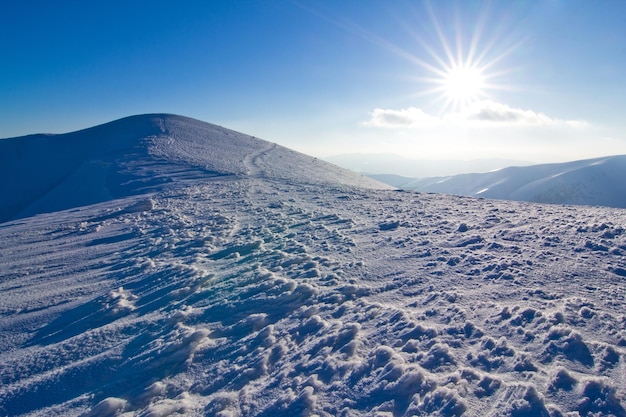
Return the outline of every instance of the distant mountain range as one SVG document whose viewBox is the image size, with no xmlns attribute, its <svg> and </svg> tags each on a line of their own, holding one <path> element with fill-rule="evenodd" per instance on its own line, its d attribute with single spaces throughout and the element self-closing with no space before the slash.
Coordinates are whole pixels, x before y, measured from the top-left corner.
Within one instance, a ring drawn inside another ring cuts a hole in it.
<svg viewBox="0 0 626 417">
<path fill-rule="evenodd" d="M 414 179 L 392 175 L 371 175 L 371 177 L 402 189 L 420 191 L 497 199 L 560 204 L 593 205 L 622 208 L 626 208 L 626 155 L 612 156 L 562 163 L 510 167 L 491 172 Z"/>
<path fill-rule="evenodd" d="M 397 175 L 413 178 L 419 178 L 455 175 L 463 173 L 486 172 L 511 166 L 519 166 L 532 165 L 534 162 L 510 159 L 487 158 L 468 160 L 437 160 L 413 159 L 394 154 L 371 154 L 354 153 L 330 156 L 323 159 L 337 165 L 360 173 L 369 174 L 393 173 Z"/>
</svg>

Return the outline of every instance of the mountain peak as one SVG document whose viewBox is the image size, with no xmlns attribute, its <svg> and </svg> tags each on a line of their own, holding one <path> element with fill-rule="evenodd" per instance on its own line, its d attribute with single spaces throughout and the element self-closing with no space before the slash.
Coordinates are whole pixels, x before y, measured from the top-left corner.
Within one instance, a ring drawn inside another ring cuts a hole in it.
<svg viewBox="0 0 626 417">
<path fill-rule="evenodd" d="M 90 128 L 64 134 L 40 134 L 0 140 L 0 189 L 4 190 L 4 197 L 0 209 L 0 221 L 86 205 L 124 196 L 153 191 L 171 182 L 209 179 L 216 176 L 265 177 L 307 183 L 341 184 L 369 188 L 386 188 L 381 183 L 261 139 L 208 123 L 182 116 L 167 114 L 143 114 L 124 118 Z"/>
</svg>

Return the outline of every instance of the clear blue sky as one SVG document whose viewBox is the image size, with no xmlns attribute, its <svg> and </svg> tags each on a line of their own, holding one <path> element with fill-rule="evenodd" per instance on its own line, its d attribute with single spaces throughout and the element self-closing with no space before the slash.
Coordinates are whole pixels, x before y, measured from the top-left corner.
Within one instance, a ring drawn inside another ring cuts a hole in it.
<svg viewBox="0 0 626 417">
<path fill-rule="evenodd" d="M 134 114 L 160 112 L 182 114 L 235 129 L 320 157 L 349 152 L 389 152 L 419 158 L 513 157 L 535 161 L 564 160 L 626 152 L 626 2 L 573 0 L 499 1 L 302 0 L 298 1 L 245 0 L 219 1 L 6 1 L 0 14 L 0 138 L 40 132 L 63 133 Z"/>
</svg>

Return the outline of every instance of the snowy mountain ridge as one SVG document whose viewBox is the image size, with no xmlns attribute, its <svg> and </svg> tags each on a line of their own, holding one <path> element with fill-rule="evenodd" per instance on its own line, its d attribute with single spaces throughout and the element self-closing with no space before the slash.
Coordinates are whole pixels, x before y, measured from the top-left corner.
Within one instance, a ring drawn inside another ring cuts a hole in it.
<svg viewBox="0 0 626 417">
<path fill-rule="evenodd" d="M 372 175 L 373 178 L 387 181 L 403 189 L 410 190 L 480 197 L 496 199 L 557 204 L 595 205 L 609 207 L 626 208 L 626 155 L 617 155 L 599 158 L 552 164 L 544 164 L 520 167 L 510 167 L 486 173 L 466 174 L 444 177 L 435 177 L 410 180 L 393 177 L 391 182 L 383 176 Z"/>
<path fill-rule="evenodd" d="M 0 416 L 139 417 L 191 416 L 226 417 L 360 416 L 521 417 L 626 416 L 626 209 L 548 205 L 377 189 L 378 184 L 311 158 L 247 136 L 179 116 L 150 115 L 130 118 L 73 134 L 1 144 L 2 157 L 15 168 L 9 181 L 2 175 L 0 194 L 22 193 L 10 200 L 20 217 L 0 224 Z M 76 190 L 96 193 L 82 201 Z M 97 137 L 97 144 L 80 146 Z"/>
<path fill-rule="evenodd" d="M 0 222 L 15 218 L 76 207 L 157 189 L 165 183 L 224 175 L 239 176 L 258 176 L 307 182 L 338 183 L 373 188 L 387 188 L 383 184 L 316 159 L 263 140 L 204 122 L 180 116 L 161 114 L 150 114 L 129 117 L 84 130 L 60 135 L 35 135 L 0 140 L 0 188 L 4 193 L 0 208 Z"/>
</svg>

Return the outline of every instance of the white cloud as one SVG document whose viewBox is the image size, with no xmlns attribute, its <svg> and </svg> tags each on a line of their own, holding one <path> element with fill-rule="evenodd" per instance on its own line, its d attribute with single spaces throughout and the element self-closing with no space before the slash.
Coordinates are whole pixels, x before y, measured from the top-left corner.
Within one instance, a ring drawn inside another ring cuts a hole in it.
<svg viewBox="0 0 626 417">
<path fill-rule="evenodd" d="M 513 108 L 507 105 L 488 100 L 483 100 L 468 109 L 462 116 L 462 120 L 469 122 L 481 122 L 481 125 L 490 124 L 522 125 L 529 126 L 541 126 L 568 125 L 574 127 L 581 127 L 587 124 L 586 122 L 570 120 L 562 120 L 549 117 L 543 113 L 539 113 L 532 110 L 525 110 L 517 108 Z"/>
<path fill-rule="evenodd" d="M 387 128 L 408 128 L 431 127 L 442 123 L 442 119 L 429 115 L 422 110 L 414 107 L 410 107 L 406 109 L 397 110 L 376 108 L 373 112 L 370 113 L 371 119 L 365 123 L 367 126 Z"/>
<path fill-rule="evenodd" d="M 563 120 L 550 117 L 543 113 L 511 107 L 507 105 L 489 100 L 484 100 L 478 102 L 461 112 L 449 113 L 439 117 L 430 115 L 418 108 L 412 107 L 398 110 L 377 108 L 371 114 L 371 119 L 365 123 L 367 126 L 399 129 L 406 128 L 427 128 L 442 125 L 453 125 L 475 127 L 502 126 L 558 126 L 581 127 L 589 126 L 585 121 Z"/>
</svg>

